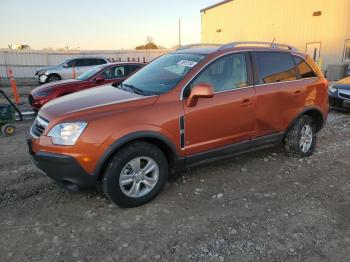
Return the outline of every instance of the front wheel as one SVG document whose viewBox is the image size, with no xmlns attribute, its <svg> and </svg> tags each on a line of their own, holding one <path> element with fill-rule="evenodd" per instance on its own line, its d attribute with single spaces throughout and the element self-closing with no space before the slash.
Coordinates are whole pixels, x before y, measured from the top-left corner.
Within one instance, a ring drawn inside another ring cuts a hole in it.
<svg viewBox="0 0 350 262">
<path fill-rule="evenodd" d="M 304 115 L 297 119 L 292 128 L 287 132 L 285 139 L 285 150 L 288 156 L 295 157 L 304 157 L 308 156 L 312 154 L 315 148 L 316 144 L 316 127 L 313 119 L 310 116 Z"/>
<path fill-rule="evenodd" d="M 167 160 L 163 152 L 156 146 L 152 144 L 139 141 L 141 142 L 134 142 L 126 146 L 117 152 L 107 166 L 102 182 L 103 191 L 108 198 L 121 207 L 135 207 L 146 203 L 152 200 L 162 189 L 166 181 L 168 173 L 168 165 Z"/>
<path fill-rule="evenodd" d="M 50 74 L 47 79 L 47 81 L 48 83 L 57 81 L 61 80 L 61 77 L 59 75 L 55 74 Z"/>
</svg>

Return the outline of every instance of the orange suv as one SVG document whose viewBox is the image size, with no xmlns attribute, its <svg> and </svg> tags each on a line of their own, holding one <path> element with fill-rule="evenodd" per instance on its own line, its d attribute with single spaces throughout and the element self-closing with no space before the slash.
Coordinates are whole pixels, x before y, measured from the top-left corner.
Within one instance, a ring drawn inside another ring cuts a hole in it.
<svg viewBox="0 0 350 262">
<path fill-rule="evenodd" d="M 328 83 L 318 68 L 309 57 L 286 45 L 257 42 L 239 42 L 218 46 L 187 46 L 158 58 L 118 85 L 108 85 L 68 95 L 49 102 L 40 111 L 28 134 L 28 146 L 34 165 L 67 189 L 74 190 L 94 188 L 100 182 L 107 197 L 120 206 L 131 207 L 143 204 L 151 200 L 160 192 L 169 174 L 195 164 L 278 143 L 284 143 L 287 154 L 296 157 L 304 157 L 313 153 L 316 142 L 316 134 L 326 122 L 328 111 Z"/>
</svg>

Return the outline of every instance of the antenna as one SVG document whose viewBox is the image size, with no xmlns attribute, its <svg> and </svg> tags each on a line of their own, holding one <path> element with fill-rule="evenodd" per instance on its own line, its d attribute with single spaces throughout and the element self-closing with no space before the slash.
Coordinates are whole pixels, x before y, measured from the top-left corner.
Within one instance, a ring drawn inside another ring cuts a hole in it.
<svg viewBox="0 0 350 262">
<path fill-rule="evenodd" d="M 274 37 L 272 42 L 271 43 L 271 47 L 275 47 L 274 41 L 275 43 L 275 37 Z"/>
</svg>

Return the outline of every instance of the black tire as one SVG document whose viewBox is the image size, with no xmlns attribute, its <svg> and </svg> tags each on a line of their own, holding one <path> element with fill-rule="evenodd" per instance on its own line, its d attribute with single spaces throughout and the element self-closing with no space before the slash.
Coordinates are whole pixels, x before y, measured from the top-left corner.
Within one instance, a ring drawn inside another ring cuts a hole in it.
<svg viewBox="0 0 350 262">
<path fill-rule="evenodd" d="M 168 174 L 168 162 L 163 152 L 155 145 L 141 141 L 137 141 L 129 144 L 119 150 L 107 165 L 102 181 L 102 188 L 105 195 L 113 202 L 121 207 L 135 207 L 147 203 L 157 196 L 165 184 Z M 135 197 L 131 197 L 124 193 L 119 182 L 120 177 L 122 172 L 128 164 L 134 159 L 141 157 L 147 157 L 153 160 L 157 164 L 158 176 L 157 181 L 154 186 L 153 189 L 143 196 Z"/>
<path fill-rule="evenodd" d="M 291 157 L 297 157 L 297 158 L 310 156 L 314 151 L 316 144 L 316 126 L 314 121 L 313 118 L 307 115 L 304 115 L 299 118 L 296 121 L 293 126 L 287 133 L 284 140 L 285 150 L 286 154 Z M 313 133 L 309 136 L 313 138 L 312 139 L 310 146 L 306 151 L 302 149 L 301 144 L 300 146 L 302 139 L 302 129 L 307 126 L 311 127 L 311 132 Z"/>
<path fill-rule="evenodd" d="M 10 136 L 14 135 L 16 128 L 14 125 L 10 124 L 5 124 L 1 129 L 3 137 L 4 136 Z"/>
<path fill-rule="evenodd" d="M 47 79 L 46 82 L 48 83 L 57 81 L 61 80 L 61 77 L 59 75 L 55 74 L 50 74 Z"/>
</svg>

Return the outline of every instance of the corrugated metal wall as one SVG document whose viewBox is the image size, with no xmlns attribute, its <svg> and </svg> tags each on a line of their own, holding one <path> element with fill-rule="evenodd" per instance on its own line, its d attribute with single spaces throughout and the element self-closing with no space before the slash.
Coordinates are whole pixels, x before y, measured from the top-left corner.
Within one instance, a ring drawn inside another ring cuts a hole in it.
<svg viewBox="0 0 350 262">
<path fill-rule="evenodd" d="M 139 50 L 117 51 L 63 51 L 65 52 L 57 51 L 46 51 L 24 50 L 0 50 L 0 77 L 7 78 L 7 68 L 12 68 L 16 78 L 33 77 L 36 71 L 41 68 L 46 66 L 58 64 L 69 58 L 80 56 L 102 56 L 110 59 L 113 61 L 125 61 L 148 62 L 165 53 L 169 50 Z"/>
<path fill-rule="evenodd" d="M 271 0 L 235 0 L 208 10 L 202 13 L 202 43 L 225 43 L 235 41 L 266 41 L 271 42 L 275 37 L 275 41 L 279 43 L 285 43 L 293 45 L 303 52 L 305 52 L 307 43 L 319 42 L 321 46 L 320 51 L 320 56 L 323 60 L 324 70 L 327 64 L 342 63 L 344 50 L 345 40 L 350 38 L 350 0 L 295 0 L 291 1 Z M 323 15 L 317 16 L 313 16 L 314 11 L 321 11 Z"/>
</svg>

